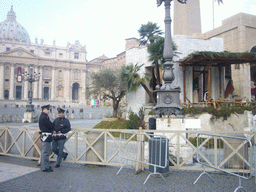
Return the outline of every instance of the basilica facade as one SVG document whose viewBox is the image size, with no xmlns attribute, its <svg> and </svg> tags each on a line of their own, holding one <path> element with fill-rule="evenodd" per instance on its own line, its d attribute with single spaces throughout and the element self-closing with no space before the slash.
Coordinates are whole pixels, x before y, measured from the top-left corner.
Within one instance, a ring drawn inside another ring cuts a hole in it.
<svg viewBox="0 0 256 192">
<path fill-rule="evenodd" d="M 86 59 L 87 54 L 86 47 L 82 45 L 77 40 L 73 44 L 67 43 L 67 47 L 57 47 L 54 40 L 52 45 L 44 45 L 44 40 L 40 38 L 40 41 L 36 38 L 34 43 L 31 42 L 28 32 L 16 20 L 16 15 L 12 7 L 7 16 L 6 20 L 0 23 L 0 100 L 28 100 L 31 93 L 33 100 L 45 100 L 69 102 L 89 103 L 88 92 L 89 89 L 88 84 L 90 71 L 95 71 L 100 70 L 101 66 L 93 63 L 89 63 Z M 40 74 L 39 80 L 32 83 L 32 90 L 29 83 L 24 76 L 26 72 L 30 74 Z"/>
</svg>

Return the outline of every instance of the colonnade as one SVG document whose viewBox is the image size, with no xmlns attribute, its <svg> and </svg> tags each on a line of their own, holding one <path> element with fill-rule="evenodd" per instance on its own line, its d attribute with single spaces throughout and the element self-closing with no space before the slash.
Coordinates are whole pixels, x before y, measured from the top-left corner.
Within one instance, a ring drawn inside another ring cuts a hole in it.
<svg viewBox="0 0 256 192">
<path fill-rule="evenodd" d="M 41 100 L 45 99 L 44 90 L 45 86 L 49 88 L 48 96 L 49 96 L 48 100 L 61 100 L 69 102 L 72 101 L 72 86 L 76 81 L 79 85 L 78 94 L 78 102 L 86 103 L 86 69 L 79 70 L 81 69 L 64 68 L 52 67 L 46 66 L 47 69 L 51 68 L 51 76 L 49 73 L 49 77 L 45 78 L 44 70 L 45 66 L 32 65 L 27 64 L 0 63 L 0 100 L 4 100 L 5 98 L 4 94 L 5 90 L 9 90 L 9 95 L 8 100 L 16 100 L 16 91 L 15 86 L 22 86 L 21 100 L 28 100 L 29 88 L 29 83 L 23 78 L 22 82 L 17 82 L 16 78 L 18 74 L 15 74 L 15 68 L 22 67 L 24 71 L 29 72 L 29 68 L 32 66 L 34 72 L 41 75 L 38 81 L 34 81 L 32 88 L 33 95 L 33 99 Z M 63 98 L 58 97 L 56 98 L 57 87 L 59 81 L 62 81 L 63 83 L 64 91 Z M 81 71 L 79 80 L 72 80 L 72 71 L 77 70 Z M 58 79 L 58 70 L 61 69 L 65 74 L 62 79 Z M 6 77 L 5 68 L 8 66 L 10 70 L 8 73 L 8 81 Z M 49 84 L 45 83 L 47 80 Z"/>
</svg>

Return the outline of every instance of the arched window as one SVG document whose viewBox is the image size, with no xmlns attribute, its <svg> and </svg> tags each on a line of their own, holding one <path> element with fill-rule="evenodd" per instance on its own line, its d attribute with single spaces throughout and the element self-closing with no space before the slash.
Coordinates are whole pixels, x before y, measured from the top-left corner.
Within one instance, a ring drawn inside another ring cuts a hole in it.
<svg viewBox="0 0 256 192">
<path fill-rule="evenodd" d="M 48 78 L 49 76 L 49 71 L 50 70 L 46 69 L 44 75 L 45 78 Z"/>
</svg>

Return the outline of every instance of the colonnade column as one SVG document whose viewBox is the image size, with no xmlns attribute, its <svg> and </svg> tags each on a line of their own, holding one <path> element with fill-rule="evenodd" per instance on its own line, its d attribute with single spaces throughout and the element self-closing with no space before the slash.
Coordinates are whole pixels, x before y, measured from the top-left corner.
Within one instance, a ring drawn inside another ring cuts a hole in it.
<svg viewBox="0 0 256 192">
<path fill-rule="evenodd" d="M 82 69 L 82 91 L 80 99 L 79 97 L 79 102 L 84 103 L 86 103 L 86 69 Z"/>
<path fill-rule="evenodd" d="M 0 100 L 4 100 L 4 81 L 5 83 L 4 78 L 4 63 L 0 63 Z"/>
<path fill-rule="evenodd" d="M 51 93 L 51 100 L 55 100 L 55 69 L 57 68 L 53 67 L 52 70 L 52 80 L 51 84 L 52 82 Z"/>
<path fill-rule="evenodd" d="M 70 92 L 72 95 L 72 90 L 70 90 L 70 75 L 71 71 L 68 67 L 65 71 L 66 75 L 65 74 L 66 79 L 64 80 L 66 80 L 64 90 L 64 98 L 66 98 L 66 101 L 69 102 L 70 102 Z"/>
<path fill-rule="evenodd" d="M 42 96 L 43 86 L 43 71 L 42 67 L 39 67 L 39 71 L 41 75 L 41 77 L 39 79 L 39 100 L 42 100 Z"/>
<path fill-rule="evenodd" d="M 33 98 L 36 99 L 38 99 L 38 81 L 35 81 L 34 84 Z M 35 66 L 34 70 L 36 74 L 40 73 L 38 71 L 38 66 Z"/>
<path fill-rule="evenodd" d="M 24 81 L 24 100 L 28 100 L 28 81 Z M 25 71 L 29 72 L 27 71 L 29 71 L 29 67 L 27 64 L 25 67 Z"/>
<path fill-rule="evenodd" d="M 14 79 L 15 81 L 14 72 L 14 64 L 11 64 L 11 68 L 10 83 L 10 87 L 9 100 L 14 100 Z"/>
</svg>

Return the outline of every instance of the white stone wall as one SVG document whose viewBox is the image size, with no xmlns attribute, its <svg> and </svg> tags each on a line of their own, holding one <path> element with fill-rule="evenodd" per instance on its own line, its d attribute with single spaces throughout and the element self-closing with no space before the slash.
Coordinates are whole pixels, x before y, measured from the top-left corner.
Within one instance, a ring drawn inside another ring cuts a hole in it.
<svg viewBox="0 0 256 192">
<path fill-rule="evenodd" d="M 211 51 L 220 52 L 224 50 L 224 43 L 222 38 L 214 38 L 207 40 L 198 39 L 190 38 L 184 35 L 176 35 L 172 38 L 178 48 L 177 52 L 182 53 L 175 57 L 174 56 L 174 61 L 177 61 L 187 56 L 187 55 L 196 51 Z M 134 48 L 127 50 L 126 55 L 126 64 L 132 63 L 144 64 L 144 68 L 140 71 L 141 75 L 146 71 L 146 67 L 152 65 L 148 60 L 149 55 L 146 47 L 138 48 Z M 136 92 L 128 93 L 127 96 L 127 112 L 130 109 L 135 112 L 138 112 L 141 107 L 149 101 L 148 97 L 143 88 L 139 88 Z M 184 102 L 183 81 L 183 76 L 182 67 L 179 66 L 179 63 L 174 63 L 174 70 L 175 78 L 174 82 L 173 82 L 175 86 L 180 86 L 181 88 L 180 100 Z M 193 102 L 193 93 L 192 95 L 193 87 L 193 77 L 192 68 L 188 68 L 186 72 L 186 81 L 187 97 Z M 219 80 L 218 73 L 216 73 L 214 67 L 213 68 L 212 74 L 212 79 L 216 79 L 216 82 L 212 82 L 212 95 L 213 99 L 217 99 L 217 92 L 219 92 Z M 224 87 L 225 82 L 223 82 L 222 88 L 224 92 Z"/>
<path fill-rule="evenodd" d="M 174 35 L 173 38 L 174 43 L 176 44 L 178 48 L 177 53 L 182 53 L 174 57 L 174 61 L 177 61 L 196 51 L 209 51 L 220 52 L 224 50 L 224 42 L 222 38 L 214 38 L 207 40 L 200 39 L 190 38 L 184 35 Z M 174 70 L 175 78 L 174 82 L 173 82 L 175 86 L 180 86 L 181 90 L 180 99 L 182 101 L 184 101 L 183 78 L 182 66 L 181 68 L 178 63 L 174 63 Z M 193 87 L 193 78 L 192 67 L 186 71 L 186 80 L 187 98 L 191 101 L 193 101 L 193 93 L 192 95 Z M 218 80 L 215 82 L 217 83 L 213 82 L 212 87 L 213 98 L 216 99 L 218 98 L 214 98 L 216 94 L 215 93 L 219 88 L 218 78 L 218 73 L 214 72 L 212 72 L 212 79 Z M 215 70 L 214 68 L 211 69 Z"/>
<path fill-rule="evenodd" d="M 142 77 L 145 72 L 146 72 L 146 68 L 147 66 L 151 66 L 151 62 L 148 61 L 149 53 L 148 55 L 147 48 L 145 47 L 141 47 L 137 48 L 133 48 L 126 51 L 126 64 L 134 63 L 133 64 L 135 65 L 137 62 L 139 65 L 144 64 L 144 65 L 139 72 Z M 138 113 L 139 109 L 148 102 L 149 98 L 147 94 L 142 86 L 140 86 L 138 90 L 134 92 L 127 93 L 127 98 L 126 96 L 127 102 L 126 100 L 127 105 L 127 109 L 126 107 L 127 112 L 129 112 L 129 110 L 133 110 L 131 111 Z M 128 113 L 125 114 L 127 114 L 128 117 Z"/>
</svg>

